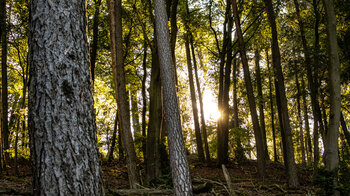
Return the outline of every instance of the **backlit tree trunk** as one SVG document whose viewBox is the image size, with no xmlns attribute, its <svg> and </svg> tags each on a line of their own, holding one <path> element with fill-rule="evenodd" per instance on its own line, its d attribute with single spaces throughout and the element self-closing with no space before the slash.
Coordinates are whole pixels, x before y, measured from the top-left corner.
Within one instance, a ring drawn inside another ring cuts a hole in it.
<svg viewBox="0 0 350 196">
<path fill-rule="evenodd" d="M 163 88 L 163 93 L 165 120 L 165 125 L 168 132 L 168 142 L 170 154 L 170 164 L 172 172 L 172 176 L 175 195 L 192 195 L 192 187 L 187 159 L 186 157 L 181 125 L 180 116 L 176 92 L 174 76 L 174 69 L 169 40 L 169 32 L 164 0 L 155 0 L 154 3 L 156 27 L 156 35 L 157 40 L 162 84 Z"/>
<path fill-rule="evenodd" d="M 258 172 L 261 178 L 265 176 L 265 155 L 263 139 L 259 123 L 256 107 L 255 101 L 249 68 L 248 62 L 246 54 L 245 45 L 239 19 L 236 0 L 232 0 L 232 5 L 236 28 L 238 39 L 238 40 L 243 67 L 244 75 L 244 79 L 246 87 L 249 105 L 251 117 L 253 125 L 254 134 L 256 143 L 257 156 L 258 166 Z"/>
<path fill-rule="evenodd" d="M 31 0 L 31 14 L 29 46 L 30 65 L 29 106 L 29 121 L 30 142 L 33 172 L 33 195 L 104 195 L 101 170 L 99 164 L 96 131 L 95 116 L 93 105 L 92 89 L 90 75 L 86 28 L 85 1 L 67 0 L 55 1 Z"/>
<path fill-rule="evenodd" d="M 95 6 L 95 10 L 93 22 L 93 35 L 91 48 L 90 55 L 90 61 L 91 67 L 90 65 L 91 73 L 91 77 L 93 82 L 94 82 L 95 76 L 95 68 L 97 53 L 98 46 L 98 42 L 99 34 L 98 36 L 99 18 L 100 18 L 99 16 L 100 10 L 101 0 L 94 0 Z"/>
<path fill-rule="evenodd" d="M 285 138 L 285 145 L 286 159 L 284 160 L 287 164 L 287 170 L 289 183 L 289 187 L 299 187 L 299 183 L 295 161 L 294 155 L 294 151 L 292 138 L 292 134 L 291 130 L 287 104 L 287 100 L 285 92 L 284 78 L 281 64 L 280 49 L 279 51 L 278 37 L 274 9 L 272 4 L 272 0 L 264 0 L 266 7 L 268 18 L 270 24 L 272 36 L 272 64 L 274 68 L 274 72 L 277 82 L 276 90 L 279 94 L 281 110 L 281 121 Z"/>
</svg>

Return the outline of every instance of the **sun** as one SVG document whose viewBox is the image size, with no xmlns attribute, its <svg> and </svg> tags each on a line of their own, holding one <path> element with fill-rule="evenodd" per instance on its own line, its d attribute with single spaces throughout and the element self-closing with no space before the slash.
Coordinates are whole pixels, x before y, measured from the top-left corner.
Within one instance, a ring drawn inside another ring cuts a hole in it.
<svg viewBox="0 0 350 196">
<path fill-rule="evenodd" d="M 217 99 L 214 93 L 210 90 L 206 90 L 203 94 L 203 105 L 204 113 L 206 120 L 215 120 L 215 121 L 219 119 L 221 115 L 221 114 L 218 110 L 218 108 Z"/>
</svg>

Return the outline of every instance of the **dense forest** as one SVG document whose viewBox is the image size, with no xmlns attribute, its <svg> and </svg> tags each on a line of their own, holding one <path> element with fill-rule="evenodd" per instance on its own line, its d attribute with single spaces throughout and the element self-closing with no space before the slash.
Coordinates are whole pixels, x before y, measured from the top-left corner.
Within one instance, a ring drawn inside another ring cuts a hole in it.
<svg viewBox="0 0 350 196">
<path fill-rule="evenodd" d="M 1 0 L 0 9 L 1 66 L 0 107 L 1 118 L 0 175 L 0 194 L 35 195 L 128 195 L 132 194 L 189 195 L 205 193 L 211 195 L 350 195 L 350 189 L 350 72 L 350 1 L 342 0 L 173 0 Z"/>
</svg>

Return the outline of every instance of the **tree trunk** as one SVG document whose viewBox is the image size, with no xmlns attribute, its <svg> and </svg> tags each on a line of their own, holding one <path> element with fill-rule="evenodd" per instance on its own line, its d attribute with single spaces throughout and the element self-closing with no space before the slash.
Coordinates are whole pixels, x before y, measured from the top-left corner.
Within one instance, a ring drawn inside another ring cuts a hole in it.
<svg viewBox="0 0 350 196">
<path fill-rule="evenodd" d="M 275 122 L 274 122 L 275 117 L 274 106 L 272 90 L 272 78 L 273 74 L 270 69 L 270 64 L 268 51 L 266 48 L 266 62 L 268 70 L 269 88 L 269 92 L 270 106 L 271 114 L 270 112 L 271 120 L 271 125 L 273 140 L 274 158 L 274 162 L 278 162 L 279 161 L 278 159 L 276 143 L 276 137 Z"/>
<path fill-rule="evenodd" d="M 78 1 L 62 0 L 58 2 L 54 1 L 31 0 L 31 15 L 29 45 L 30 78 L 29 93 L 29 124 L 30 142 L 33 172 L 33 195 L 104 195 L 101 171 L 98 156 L 95 117 L 90 76 L 87 38 L 86 33 L 85 1 Z"/>
<path fill-rule="evenodd" d="M 156 37 L 157 41 L 162 84 L 163 88 L 163 94 L 165 118 L 165 125 L 168 132 L 168 142 L 170 154 L 170 164 L 172 172 L 172 176 L 174 189 L 174 195 L 193 195 L 188 163 L 185 152 L 184 141 L 183 141 L 181 124 L 175 85 L 174 74 L 174 67 L 171 52 L 169 41 L 169 33 L 164 0 L 155 0 L 154 3 L 156 27 Z"/>
<path fill-rule="evenodd" d="M 149 98 L 150 96 L 149 115 L 149 120 L 147 133 L 146 156 L 146 181 L 149 182 L 154 179 L 161 175 L 160 150 L 161 122 L 162 124 L 162 109 L 161 92 L 161 88 L 160 67 L 158 57 L 157 46 L 153 46 L 151 49 L 152 53 L 152 61 L 151 76 L 150 91 Z"/>
<path fill-rule="evenodd" d="M 203 147 L 203 144 L 201 136 L 201 132 L 199 122 L 198 112 L 196 95 L 195 91 L 193 73 L 192 67 L 190 45 L 191 29 L 189 28 L 188 19 L 190 18 L 189 13 L 188 3 L 186 0 L 186 14 L 184 19 L 185 23 L 185 30 L 187 31 L 185 37 L 185 45 L 187 64 L 188 74 L 189 80 L 190 92 L 192 107 L 193 116 L 195 131 L 196 140 L 198 157 L 200 161 L 204 161 L 205 159 Z"/>
<path fill-rule="evenodd" d="M 305 144 L 307 151 L 306 149 L 308 160 L 308 162 L 312 162 L 313 161 L 312 150 L 312 145 L 310 131 L 309 123 L 308 110 L 306 98 L 306 95 L 305 82 L 303 77 L 301 77 L 301 80 L 302 84 L 301 89 L 303 89 L 302 95 L 303 109 L 304 119 L 306 135 L 306 146 Z"/>
<path fill-rule="evenodd" d="M 298 75 L 298 70 L 295 71 L 295 76 L 297 91 L 296 100 L 297 98 L 297 118 L 299 122 L 299 131 L 300 147 L 302 163 L 304 166 L 306 162 L 305 154 L 304 139 L 303 127 L 302 125 L 303 123 L 301 115 L 301 107 L 300 98 L 301 92 Z"/>
<path fill-rule="evenodd" d="M 257 84 L 258 94 L 258 98 L 259 116 L 261 132 L 262 132 L 263 142 L 265 154 L 265 159 L 268 160 L 269 160 L 269 156 L 268 151 L 266 134 L 264 112 L 264 100 L 262 90 L 261 69 L 260 71 L 260 55 L 259 50 L 256 49 L 255 52 L 255 57 L 256 75 Z"/>
<path fill-rule="evenodd" d="M 189 41 L 189 30 L 187 27 L 187 31 L 185 43 L 186 52 L 187 64 L 189 78 L 189 82 L 191 98 L 192 108 L 194 124 L 195 128 L 195 132 L 197 148 L 198 157 L 200 161 L 204 161 L 205 159 L 204 154 L 203 145 L 201 137 L 201 132 L 199 124 L 199 119 L 198 114 L 197 103 L 196 99 L 194 83 L 193 79 L 193 75 L 190 50 Z"/>
<path fill-rule="evenodd" d="M 217 127 L 217 164 L 219 165 L 224 164 L 228 162 L 228 146 L 226 134 L 224 126 L 224 119 L 223 115 L 224 111 L 223 101 L 224 93 L 224 87 L 225 75 L 224 70 L 226 61 L 225 60 L 226 55 L 229 42 L 231 42 L 228 38 L 227 28 L 226 27 L 228 23 L 228 18 L 231 17 L 229 13 L 230 11 L 230 4 L 227 4 L 226 7 L 225 18 L 223 26 L 223 40 L 222 49 L 218 48 L 219 50 L 220 57 L 219 78 L 219 84 L 218 105 L 218 109 L 221 115 L 218 120 Z"/>
<path fill-rule="evenodd" d="M 350 133 L 348 129 L 347 130 L 347 126 L 344 118 L 343 113 L 339 114 L 341 115 L 340 121 L 341 123 L 342 129 L 344 133 L 344 135 L 349 147 L 350 147 Z"/>
<path fill-rule="evenodd" d="M 244 74 L 244 78 L 246 86 L 247 93 L 250 111 L 253 125 L 255 139 L 256 141 L 257 156 L 258 166 L 258 172 L 261 178 L 265 176 L 265 156 L 263 139 L 261 131 L 259 124 L 255 102 L 255 98 L 253 93 L 253 89 L 251 79 L 248 62 L 246 55 L 245 44 L 243 38 L 240 22 L 237 9 L 237 5 L 236 0 L 232 0 L 232 5 L 235 22 L 239 45 L 241 58 L 243 66 Z"/>
<path fill-rule="evenodd" d="M 324 2 L 326 13 L 327 28 L 328 44 L 329 66 L 328 70 L 329 72 L 330 106 L 330 114 L 329 125 L 328 130 L 326 134 L 325 153 L 325 163 L 326 169 L 333 172 L 337 172 L 339 162 L 338 153 L 338 142 L 340 114 L 341 100 L 340 75 L 340 65 L 339 60 L 337 39 L 336 28 L 336 16 L 335 16 L 333 0 L 324 0 Z M 334 178 L 334 185 L 337 185 L 337 178 Z M 338 191 L 334 194 L 339 195 Z"/>
<path fill-rule="evenodd" d="M 119 119 L 120 127 L 122 134 L 122 138 L 127 157 L 128 172 L 129 184 L 131 188 L 136 188 L 136 186 L 139 182 L 139 174 L 137 166 L 137 159 L 133 140 L 131 132 L 130 123 L 130 114 L 129 103 L 127 97 L 125 79 L 123 58 L 122 31 L 122 19 L 121 15 L 122 9 L 121 0 L 108 0 L 109 9 L 110 25 L 111 44 L 112 62 L 114 81 L 117 103 L 119 110 Z"/>
<path fill-rule="evenodd" d="M 147 71 L 147 43 L 145 40 L 144 46 L 143 65 L 143 69 L 142 88 L 142 148 L 144 160 L 145 162 L 146 152 L 146 120 L 147 104 L 146 89 Z"/>
<path fill-rule="evenodd" d="M 210 156 L 208 142 L 207 135 L 205 119 L 203 103 L 202 95 L 201 90 L 200 83 L 198 75 L 197 63 L 196 61 L 194 45 L 193 40 L 193 36 L 191 35 L 190 41 L 192 54 L 194 67 L 195 76 L 197 88 L 199 102 L 200 104 L 201 124 L 201 128 L 203 135 L 204 146 L 206 161 L 209 162 L 210 162 L 211 159 Z"/>
<path fill-rule="evenodd" d="M 116 136 L 118 128 L 118 110 L 116 114 L 114 128 L 112 136 L 112 142 L 109 149 L 108 154 L 108 162 L 111 162 L 114 158 L 114 153 L 116 141 Z"/>
<path fill-rule="evenodd" d="M 133 91 L 130 91 L 131 107 L 132 119 L 134 134 L 135 136 L 140 137 L 141 131 L 141 127 L 140 123 L 139 118 L 138 104 L 137 91 L 131 92 Z"/>
<path fill-rule="evenodd" d="M 266 7 L 268 18 L 270 24 L 272 36 L 272 62 L 274 69 L 275 76 L 277 80 L 277 86 L 276 91 L 278 91 L 281 105 L 282 119 L 283 127 L 283 131 L 285 136 L 286 156 L 287 160 L 286 160 L 288 168 L 287 169 L 289 179 L 289 187 L 294 188 L 299 187 L 299 183 L 295 161 L 294 155 L 294 151 L 292 138 L 292 134 L 291 130 L 287 104 L 287 100 L 285 92 L 284 78 L 282 69 L 281 64 L 281 60 L 278 42 L 278 37 L 274 11 L 272 3 L 272 0 L 264 0 Z"/>
<path fill-rule="evenodd" d="M 95 4 L 95 10 L 93 22 L 93 35 L 91 49 L 90 54 L 91 74 L 92 82 L 94 82 L 95 76 L 95 67 L 97 54 L 98 44 L 98 40 L 99 36 L 98 35 L 99 17 L 100 10 L 101 0 L 94 0 Z"/>
<path fill-rule="evenodd" d="M 8 30 L 6 10 L 6 0 L 5 0 L 0 3 L 1 22 L 1 56 L 1 69 L 2 75 L 1 73 L 2 81 L 2 138 L 2 144 L 4 159 L 4 168 L 6 171 L 6 165 L 8 164 L 9 158 L 9 138 L 8 115 L 8 86 L 7 65 L 7 51 L 8 53 L 7 46 L 8 42 L 7 37 Z"/>
</svg>

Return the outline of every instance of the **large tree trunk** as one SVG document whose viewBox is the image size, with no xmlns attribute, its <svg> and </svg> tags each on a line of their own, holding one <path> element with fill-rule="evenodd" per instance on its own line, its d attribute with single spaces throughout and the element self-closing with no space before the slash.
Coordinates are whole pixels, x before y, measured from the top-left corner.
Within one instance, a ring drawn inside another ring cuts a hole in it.
<svg viewBox="0 0 350 196">
<path fill-rule="evenodd" d="M 203 135 L 203 140 L 204 144 L 206 161 L 209 162 L 211 161 L 210 156 L 208 143 L 206 126 L 205 119 L 204 111 L 203 102 L 200 84 L 198 74 L 197 64 L 196 59 L 194 45 L 193 40 L 193 36 L 191 36 L 190 41 L 192 54 L 194 67 L 195 76 L 197 88 L 199 102 L 200 104 L 201 124 L 201 128 Z M 201 58 L 200 56 L 199 58 Z"/>
<path fill-rule="evenodd" d="M 99 164 L 96 131 L 95 116 L 93 105 L 92 89 L 90 75 L 86 28 L 85 1 L 77 1 L 63 0 L 59 1 L 31 0 L 31 14 L 29 46 L 30 65 L 29 106 L 29 123 L 30 141 L 33 172 L 33 195 L 104 195 L 101 170 Z"/>
<path fill-rule="evenodd" d="M 6 0 L 3 0 L 0 5 L 0 9 L 1 18 L 0 16 L 1 28 L 1 38 L 0 36 L 1 42 L 1 66 L 2 88 L 2 138 L 1 136 L 2 142 L 2 147 L 4 154 L 4 168 L 6 171 L 6 167 L 8 160 L 9 162 L 9 137 L 8 116 L 8 83 L 7 78 L 8 80 L 7 71 L 7 43 L 8 45 L 7 35 L 8 27 L 6 19 L 7 18 L 6 13 Z"/>
<path fill-rule="evenodd" d="M 174 67 L 171 52 L 169 41 L 169 33 L 164 0 L 155 0 L 154 3 L 157 41 L 162 84 L 163 88 L 163 94 L 165 118 L 165 125 L 168 132 L 168 142 L 170 154 L 170 164 L 172 172 L 172 176 L 175 195 L 192 195 L 192 188 L 188 164 L 185 152 L 184 142 L 183 140 L 181 124 L 175 85 L 174 74 Z"/>
<path fill-rule="evenodd" d="M 121 0 L 109 0 L 108 3 L 109 7 L 110 27 L 111 42 L 112 64 L 113 70 L 114 84 L 116 95 L 117 103 L 119 110 L 119 121 L 122 134 L 122 138 L 127 157 L 128 173 L 129 183 L 131 188 L 136 188 L 136 186 L 139 182 L 139 174 L 137 166 L 137 159 L 133 140 L 131 132 L 130 123 L 130 114 L 129 103 L 127 98 L 124 69 L 123 56 L 122 29 L 122 19 L 121 15 L 122 9 Z"/>
<path fill-rule="evenodd" d="M 260 54 L 258 49 L 256 49 L 255 52 L 255 58 L 256 74 L 256 78 L 258 94 L 258 98 L 259 116 L 261 132 L 262 132 L 263 142 L 265 154 L 265 159 L 268 160 L 269 160 L 269 156 L 268 151 L 266 133 L 265 124 L 264 105 L 264 101 L 262 89 L 261 71 L 260 68 Z"/>
<path fill-rule="evenodd" d="M 329 65 L 328 72 L 329 70 L 330 101 L 330 113 L 329 126 L 326 134 L 325 153 L 325 163 L 326 169 L 330 171 L 337 172 L 339 162 L 338 153 L 338 142 L 339 128 L 341 101 L 340 75 L 340 65 L 339 60 L 337 39 L 336 28 L 336 16 L 335 16 L 333 0 L 324 0 L 324 2 L 326 13 L 328 44 Z M 333 181 L 336 186 L 337 184 L 337 177 Z M 334 193 L 339 195 L 339 192 Z"/>
<path fill-rule="evenodd" d="M 93 82 L 94 82 L 95 76 L 95 67 L 97 54 L 98 44 L 98 39 L 99 37 L 98 32 L 99 20 L 99 16 L 100 10 L 101 0 L 94 0 L 95 6 L 95 10 L 93 22 L 93 35 L 91 48 L 90 53 L 90 61 L 91 67 L 90 65 L 91 73 L 91 77 Z"/>
<path fill-rule="evenodd" d="M 258 172 L 261 178 L 265 176 L 265 156 L 263 139 L 260 127 L 256 108 L 255 99 L 253 92 L 253 89 L 251 79 L 248 62 L 246 54 L 245 45 L 239 19 L 236 0 L 232 0 L 232 5 L 235 22 L 239 45 L 241 58 L 243 66 L 244 76 L 246 87 L 248 99 L 250 111 L 251 116 L 253 125 L 254 134 L 256 142 L 257 155 L 258 167 Z"/>
<path fill-rule="evenodd" d="M 268 18 L 270 24 L 272 36 L 272 62 L 274 69 L 275 76 L 277 81 L 277 86 L 276 91 L 278 91 L 281 105 L 281 114 L 283 127 L 283 131 L 285 136 L 285 145 L 286 151 L 285 149 L 286 154 L 287 170 L 289 179 L 289 187 L 299 187 L 299 183 L 295 161 L 294 155 L 294 151 L 292 138 L 292 134 L 291 130 L 287 104 L 287 100 L 285 92 L 284 78 L 282 69 L 281 64 L 280 49 L 279 51 L 278 37 L 274 11 L 272 3 L 272 0 L 264 0 L 266 7 Z"/>
</svg>

